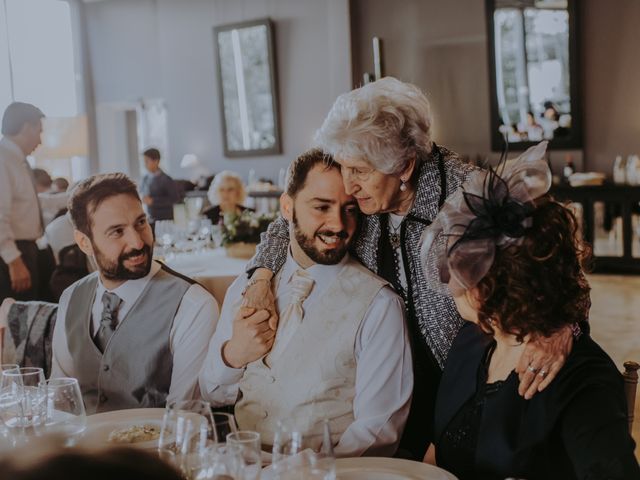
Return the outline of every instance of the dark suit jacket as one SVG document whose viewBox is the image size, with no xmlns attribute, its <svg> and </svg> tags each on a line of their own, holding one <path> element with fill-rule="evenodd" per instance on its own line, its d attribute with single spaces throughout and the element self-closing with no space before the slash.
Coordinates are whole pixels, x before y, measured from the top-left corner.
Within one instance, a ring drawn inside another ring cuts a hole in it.
<svg viewBox="0 0 640 480">
<path fill-rule="evenodd" d="M 437 463 L 463 480 L 496 479 L 502 480 L 508 477 L 551 480 L 590 479 L 640 479 L 640 469 L 633 453 L 634 443 L 629 433 L 622 376 L 606 353 L 586 334 L 574 343 L 573 349 L 564 367 L 550 386 L 527 401 L 517 394 L 518 376 L 513 372 L 498 391 L 486 397 L 480 420 L 473 472 L 466 471 L 455 458 L 445 458 L 438 454 L 438 446 L 449 423 L 460 409 L 476 392 L 479 368 L 490 344 L 493 340 L 472 323 L 467 323 L 461 329 L 452 346 L 442 378 L 436 404 L 435 430 Z"/>
</svg>

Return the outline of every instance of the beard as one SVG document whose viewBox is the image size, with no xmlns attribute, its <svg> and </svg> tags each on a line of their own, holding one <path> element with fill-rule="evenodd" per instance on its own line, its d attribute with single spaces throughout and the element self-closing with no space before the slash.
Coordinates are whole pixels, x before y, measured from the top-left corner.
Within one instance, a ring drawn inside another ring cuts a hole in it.
<svg viewBox="0 0 640 480">
<path fill-rule="evenodd" d="M 137 249 L 121 254 L 115 262 L 109 259 L 93 244 L 96 262 L 102 275 L 107 279 L 116 281 L 121 280 L 133 280 L 145 277 L 150 271 L 152 263 L 152 251 L 150 245 L 145 244 L 141 249 Z M 123 264 L 129 258 L 137 256 L 142 254 L 146 254 L 147 259 L 145 263 L 137 265 L 132 268 L 128 268 Z"/>
<path fill-rule="evenodd" d="M 334 265 L 339 263 L 344 257 L 348 250 L 349 245 L 347 242 L 342 248 L 333 248 L 323 251 L 319 250 L 315 245 L 315 237 L 321 234 L 329 237 L 334 236 L 343 239 L 347 239 L 348 235 L 346 231 L 335 232 L 324 230 L 317 230 L 311 238 L 300 229 L 294 209 L 293 216 L 294 236 L 298 244 L 305 254 L 313 261 L 318 264 L 329 265 Z"/>
</svg>

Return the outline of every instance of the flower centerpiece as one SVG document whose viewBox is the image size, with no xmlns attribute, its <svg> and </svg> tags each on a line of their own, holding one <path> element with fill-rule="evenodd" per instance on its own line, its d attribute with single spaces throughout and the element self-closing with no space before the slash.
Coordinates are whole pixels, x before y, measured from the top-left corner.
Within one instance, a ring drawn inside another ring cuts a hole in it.
<svg viewBox="0 0 640 480">
<path fill-rule="evenodd" d="M 222 244 L 225 248 L 228 256 L 236 258 L 250 258 L 255 254 L 256 247 L 260 240 L 260 234 L 266 231 L 269 225 L 274 219 L 276 215 L 257 214 L 249 210 L 245 210 L 239 214 L 233 214 L 225 213 L 222 225 Z"/>
</svg>

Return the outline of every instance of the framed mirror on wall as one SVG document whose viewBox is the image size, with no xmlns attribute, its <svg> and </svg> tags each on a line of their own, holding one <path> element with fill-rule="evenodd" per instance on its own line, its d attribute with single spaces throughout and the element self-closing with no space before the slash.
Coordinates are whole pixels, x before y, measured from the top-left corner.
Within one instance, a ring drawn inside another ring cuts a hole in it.
<svg viewBox="0 0 640 480">
<path fill-rule="evenodd" d="M 511 150 L 523 150 L 542 140 L 550 140 L 550 148 L 565 149 L 581 148 L 582 142 L 580 99 L 578 89 L 578 42 L 576 28 L 576 0 L 486 0 L 486 8 L 491 96 L 491 127 L 492 149 L 501 150 L 506 138 Z"/>
<path fill-rule="evenodd" d="M 251 21 L 215 27 L 214 32 L 219 96 L 221 100 L 221 115 L 223 131 L 225 157 L 239 157 L 276 154 L 281 153 L 274 37 L 272 22 L 268 19 Z"/>
</svg>

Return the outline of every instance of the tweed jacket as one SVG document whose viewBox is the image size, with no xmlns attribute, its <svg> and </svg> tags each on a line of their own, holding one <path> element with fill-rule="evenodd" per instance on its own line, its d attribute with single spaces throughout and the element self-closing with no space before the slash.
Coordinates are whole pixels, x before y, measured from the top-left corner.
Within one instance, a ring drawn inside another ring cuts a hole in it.
<svg viewBox="0 0 640 480">
<path fill-rule="evenodd" d="M 430 351 L 442 369 L 453 340 L 463 323 L 451 297 L 430 290 L 427 286 L 420 256 L 420 240 L 424 231 L 436 217 L 442 201 L 460 187 L 474 167 L 462 162 L 454 152 L 434 144 L 430 157 L 420 163 L 415 200 L 410 212 L 406 216 L 401 229 L 401 241 L 408 287 L 406 302 L 407 310 L 407 320 L 416 324 L 410 326 L 410 331 L 419 332 L 419 338 L 413 338 L 414 343 L 420 340 Z M 256 254 L 246 268 L 250 272 L 259 267 L 265 267 L 276 273 L 285 262 L 289 240 L 289 231 L 287 221 L 280 216 L 270 226 L 267 232 L 262 234 L 261 241 Z M 367 268 L 378 274 L 380 256 L 378 250 L 379 240 L 382 233 L 381 218 L 385 213 L 363 216 L 358 234 L 352 246 L 353 253 Z M 446 178 L 440 178 L 443 171 Z M 446 189 L 443 196 L 442 185 Z"/>
<path fill-rule="evenodd" d="M 52 344 L 52 338 L 57 316 L 57 304 L 36 301 L 22 302 L 18 301 L 12 305 L 7 315 L 8 332 L 5 333 L 2 359 L 3 363 L 14 363 L 24 367 L 38 367 L 43 368 L 46 377 L 48 378 L 51 370 Z"/>
</svg>

